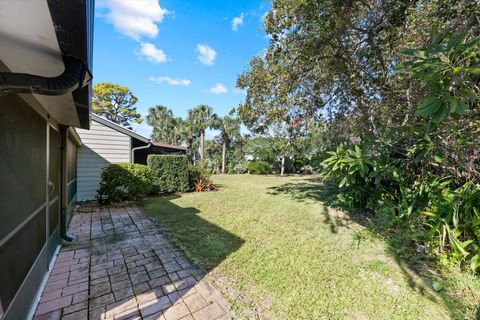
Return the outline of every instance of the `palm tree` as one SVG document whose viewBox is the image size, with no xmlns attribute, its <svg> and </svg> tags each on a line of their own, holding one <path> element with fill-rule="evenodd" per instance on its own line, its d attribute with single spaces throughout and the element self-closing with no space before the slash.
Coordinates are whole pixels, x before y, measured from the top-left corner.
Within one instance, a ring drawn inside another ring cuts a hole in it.
<svg viewBox="0 0 480 320">
<path fill-rule="evenodd" d="M 184 131 L 184 125 L 185 121 L 180 117 L 175 117 L 172 122 L 173 128 L 169 136 L 169 140 L 170 142 L 167 141 L 168 143 L 180 145 L 184 142 L 186 141 Z"/>
<path fill-rule="evenodd" d="M 162 105 L 158 105 L 149 109 L 147 117 L 147 123 L 153 127 L 152 139 L 168 143 L 175 144 L 181 144 L 183 140 L 183 136 L 179 129 L 183 121 L 181 118 L 175 118 L 173 114 L 172 110 Z"/>
<path fill-rule="evenodd" d="M 207 105 L 200 105 L 195 108 L 188 111 L 188 120 L 193 126 L 193 127 L 198 134 L 200 138 L 200 158 L 203 163 L 204 157 L 204 152 L 205 132 L 207 129 L 211 129 L 216 128 L 216 122 L 217 116 L 211 107 Z"/>
<path fill-rule="evenodd" d="M 194 124 L 191 118 L 187 116 L 187 119 L 182 121 L 178 128 L 181 133 L 182 136 L 187 145 L 189 154 L 189 160 L 194 163 L 194 142 L 197 136 L 196 133 L 196 129 Z"/>
<path fill-rule="evenodd" d="M 226 165 L 226 156 L 227 146 L 229 145 L 233 138 L 240 136 L 240 124 L 239 119 L 233 117 L 234 109 L 228 115 L 224 117 L 217 120 L 217 127 L 220 131 L 220 138 L 222 145 L 222 162 L 221 173 L 224 174 Z"/>
</svg>

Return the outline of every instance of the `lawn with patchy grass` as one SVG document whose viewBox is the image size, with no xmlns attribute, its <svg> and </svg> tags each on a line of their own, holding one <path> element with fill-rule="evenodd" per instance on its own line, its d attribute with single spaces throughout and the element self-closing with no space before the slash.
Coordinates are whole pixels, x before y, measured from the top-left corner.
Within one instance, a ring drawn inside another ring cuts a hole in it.
<svg viewBox="0 0 480 320">
<path fill-rule="evenodd" d="M 239 175 L 214 176 L 214 181 L 220 188 L 215 192 L 193 193 L 145 199 L 145 211 L 156 218 L 183 250 L 205 270 L 215 270 L 215 274 L 226 276 L 237 289 L 253 300 L 264 317 L 278 319 L 455 319 L 475 318 L 480 286 L 478 279 L 468 275 L 452 272 L 441 274 L 434 270 L 417 272 L 407 263 L 396 257 L 383 239 L 372 235 L 359 220 L 344 212 L 327 207 L 314 194 L 323 187 L 318 178 Z M 438 292 L 433 289 L 434 280 L 443 286 Z"/>
</svg>

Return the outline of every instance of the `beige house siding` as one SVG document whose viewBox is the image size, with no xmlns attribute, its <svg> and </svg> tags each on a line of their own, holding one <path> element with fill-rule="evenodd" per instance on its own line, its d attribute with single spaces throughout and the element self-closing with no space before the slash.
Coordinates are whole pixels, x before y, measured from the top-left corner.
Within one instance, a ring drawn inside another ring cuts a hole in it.
<svg viewBox="0 0 480 320">
<path fill-rule="evenodd" d="M 131 137 L 125 134 L 104 125 L 93 120 L 91 124 L 90 130 L 77 129 L 78 134 L 84 144 L 78 150 L 77 170 L 78 168 L 78 192 L 77 197 L 78 201 L 95 199 L 96 193 L 100 180 L 101 171 L 104 166 L 110 163 L 130 162 L 131 148 Z"/>
</svg>

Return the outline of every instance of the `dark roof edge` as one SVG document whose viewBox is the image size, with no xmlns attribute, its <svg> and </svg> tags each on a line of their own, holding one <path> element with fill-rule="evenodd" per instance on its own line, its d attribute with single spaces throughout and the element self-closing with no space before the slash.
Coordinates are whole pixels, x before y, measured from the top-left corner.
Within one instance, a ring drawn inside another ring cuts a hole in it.
<svg viewBox="0 0 480 320">
<path fill-rule="evenodd" d="M 46 0 L 49 8 L 57 39 L 60 50 L 63 55 L 74 57 L 83 61 L 91 73 L 93 65 L 93 46 L 94 4 L 95 0 L 78 0 L 74 1 L 68 0 Z M 71 93 L 73 98 L 77 113 L 80 128 L 89 129 L 90 122 L 91 106 L 92 84 L 90 83 L 86 87 L 77 89 Z"/>
<path fill-rule="evenodd" d="M 147 138 L 140 135 L 113 122 L 109 120 L 103 118 L 97 115 L 92 113 L 91 115 L 92 119 L 92 121 L 95 121 L 119 132 L 127 135 L 131 137 L 139 140 L 145 143 L 147 143 L 151 140 Z"/>
<path fill-rule="evenodd" d="M 167 148 L 179 150 L 185 151 L 189 149 L 186 147 L 174 145 L 157 141 L 151 141 L 152 145 L 154 146 Z"/>
</svg>

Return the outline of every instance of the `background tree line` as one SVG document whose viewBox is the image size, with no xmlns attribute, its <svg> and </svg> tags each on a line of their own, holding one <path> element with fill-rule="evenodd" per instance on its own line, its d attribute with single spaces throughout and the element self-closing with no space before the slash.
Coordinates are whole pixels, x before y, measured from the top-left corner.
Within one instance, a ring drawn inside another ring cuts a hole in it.
<svg viewBox="0 0 480 320">
<path fill-rule="evenodd" d="M 277 126 L 268 131 L 247 133 L 242 135 L 240 129 L 242 122 L 234 108 L 224 117 L 218 116 L 209 105 L 200 105 L 189 110 L 186 118 L 177 117 L 169 107 L 161 105 L 149 108 L 145 121 L 154 129 L 151 136 L 152 140 L 188 147 L 190 161 L 213 173 L 245 173 L 249 172 L 248 165 L 252 162 L 260 162 L 264 164 L 263 169 L 260 173 L 291 173 L 312 172 L 319 169 L 320 161 L 319 154 L 326 148 L 321 136 L 325 126 L 324 122 L 312 119 L 301 127 L 287 129 Z M 111 121 L 130 129 L 133 123 L 142 123 L 144 119 L 137 111 L 136 106 L 139 99 L 126 87 L 111 83 L 99 83 L 94 86 L 93 101 L 92 106 L 93 112 Z M 209 140 L 204 137 L 207 130 L 215 130 L 219 134 Z M 301 124 L 297 118 L 296 126 Z M 299 134 L 293 135 L 292 130 Z"/>
</svg>

